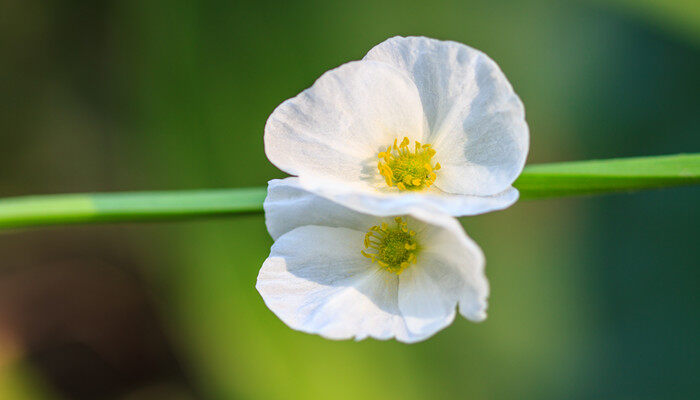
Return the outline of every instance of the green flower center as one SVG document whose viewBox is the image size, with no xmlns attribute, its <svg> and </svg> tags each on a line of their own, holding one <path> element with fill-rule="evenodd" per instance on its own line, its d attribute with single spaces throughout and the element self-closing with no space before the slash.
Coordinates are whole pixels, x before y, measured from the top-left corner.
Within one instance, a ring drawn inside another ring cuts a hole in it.
<svg viewBox="0 0 700 400">
<path fill-rule="evenodd" d="M 370 228 L 365 236 L 364 243 L 365 249 L 360 252 L 366 257 L 388 271 L 399 274 L 412 264 L 416 262 L 416 254 L 418 249 L 418 245 L 415 238 L 416 232 L 408 229 L 406 221 L 402 217 L 397 217 L 393 220 L 396 222 L 396 227 L 389 227 L 387 223 L 383 223 Z"/>
<path fill-rule="evenodd" d="M 421 190 L 430 187 L 434 182 L 436 178 L 435 172 L 441 168 L 440 164 L 431 165 L 431 160 L 436 153 L 430 144 L 422 144 L 416 141 L 413 150 L 410 149 L 410 140 L 405 136 L 401 143 L 397 145 L 397 140 L 394 140 L 393 146 L 389 146 L 386 151 L 380 152 L 378 155 L 379 160 L 378 165 L 379 173 L 383 176 L 388 186 L 392 187 L 394 186 L 401 190 Z"/>
</svg>

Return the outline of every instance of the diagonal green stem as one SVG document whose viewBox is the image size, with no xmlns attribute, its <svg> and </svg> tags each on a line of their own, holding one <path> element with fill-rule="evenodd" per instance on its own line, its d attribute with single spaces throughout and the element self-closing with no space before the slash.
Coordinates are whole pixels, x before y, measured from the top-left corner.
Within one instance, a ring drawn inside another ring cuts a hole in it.
<svg viewBox="0 0 700 400">
<path fill-rule="evenodd" d="M 179 219 L 261 212 L 266 188 L 251 188 L 221 189 L 160 192 L 133 192 L 31 196 L 0 199 L 0 229 L 39 226 L 85 223 L 118 222 Z M 700 154 L 679 155 L 558 163 L 527 166 L 514 185 L 520 191 L 522 199 L 535 199 L 590 194 L 598 194 L 696 184 L 700 183 Z"/>
</svg>

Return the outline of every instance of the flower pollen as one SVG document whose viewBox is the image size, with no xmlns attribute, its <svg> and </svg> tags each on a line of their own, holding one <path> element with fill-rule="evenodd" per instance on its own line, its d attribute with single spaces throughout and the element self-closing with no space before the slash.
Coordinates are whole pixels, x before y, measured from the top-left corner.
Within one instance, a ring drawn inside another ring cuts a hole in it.
<svg viewBox="0 0 700 400">
<path fill-rule="evenodd" d="M 365 249 L 375 251 L 371 253 L 361 250 L 362 255 L 366 257 L 388 271 L 394 273 L 399 274 L 412 264 L 416 262 L 416 255 L 418 247 L 415 237 L 417 232 L 408 229 L 407 223 L 400 216 L 393 219 L 396 223 L 396 227 L 390 227 L 385 223 L 371 227 L 366 234 L 364 240 Z"/>
<path fill-rule="evenodd" d="M 430 144 L 422 144 L 416 140 L 413 151 L 410 148 L 410 140 L 405 136 L 399 145 L 396 138 L 393 145 L 378 154 L 379 161 L 378 166 L 379 173 L 383 176 L 388 186 L 394 186 L 401 190 L 421 190 L 430 187 L 434 182 L 436 178 L 435 172 L 441 168 L 439 163 L 431 164 L 431 159 L 436 153 Z"/>
</svg>

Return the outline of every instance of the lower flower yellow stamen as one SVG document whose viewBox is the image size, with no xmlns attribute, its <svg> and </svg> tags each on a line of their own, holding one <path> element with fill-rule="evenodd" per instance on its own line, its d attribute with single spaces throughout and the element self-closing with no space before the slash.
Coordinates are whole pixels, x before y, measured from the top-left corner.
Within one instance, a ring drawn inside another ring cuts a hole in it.
<svg viewBox="0 0 700 400">
<path fill-rule="evenodd" d="M 378 170 L 389 187 L 396 187 L 400 190 L 421 190 L 430 187 L 436 179 L 435 171 L 440 170 L 440 164 L 431 165 L 431 159 L 436 154 L 429 144 L 422 144 L 416 140 L 413 151 L 409 148 L 410 140 L 405 136 L 399 145 L 397 139 L 394 140 L 393 145 L 378 154 Z"/>
<path fill-rule="evenodd" d="M 417 232 L 408 229 L 408 225 L 402 217 L 397 217 L 393 219 L 396 223 L 396 227 L 390 227 L 385 223 L 371 227 L 366 234 L 364 239 L 364 243 L 366 250 L 375 252 L 368 252 L 361 249 L 361 254 L 388 271 L 398 274 L 402 273 L 409 265 L 416 262 L 416 254 L 418 250 L 418 244 L 415 237 Z"/>
</svg>

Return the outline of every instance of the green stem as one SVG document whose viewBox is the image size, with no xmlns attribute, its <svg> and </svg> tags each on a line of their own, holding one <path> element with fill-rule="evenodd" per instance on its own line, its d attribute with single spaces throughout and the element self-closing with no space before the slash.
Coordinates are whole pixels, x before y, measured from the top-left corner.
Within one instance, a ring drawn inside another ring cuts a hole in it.
<svg viewBox="0 0 700 400">
<path fill-rule="evenodd" d="M 133 192 L 51 195 L 16 197 L 0 200 L 0 229 L 21 227 L 87 223 L 163 220 L 231 215 L 245 213 L 262 212 L 262 203 L 266 195 L 266 188 L 219 189 L 155 192 Z"/>
<path fill-rule="evenodd" d="M 12 228 L 83 223 L 118 222 L 179 219 L 261 212 L 266 190 L 261 188 L 246 188 L 156 192 L 133 192 L 31 196 L 0 199 L 0 228 Z M 522 200 L 590 194 L 598 194 L 696 184 L 700 183 L 700 154 L 681 155 L 585 161 L 535 165 L 527 166 L 513 185 L 520 190 Z"/>
<path fill-rule="evenodd" d="M 663 156 L 609 159 L 534 165 L 527 166 L 513 185 L 521 191 L 521 199 L 536 199 L 543 198 L 630 191 L 696 184 L 700 183 L 700 153 Z"/>
</svg>

